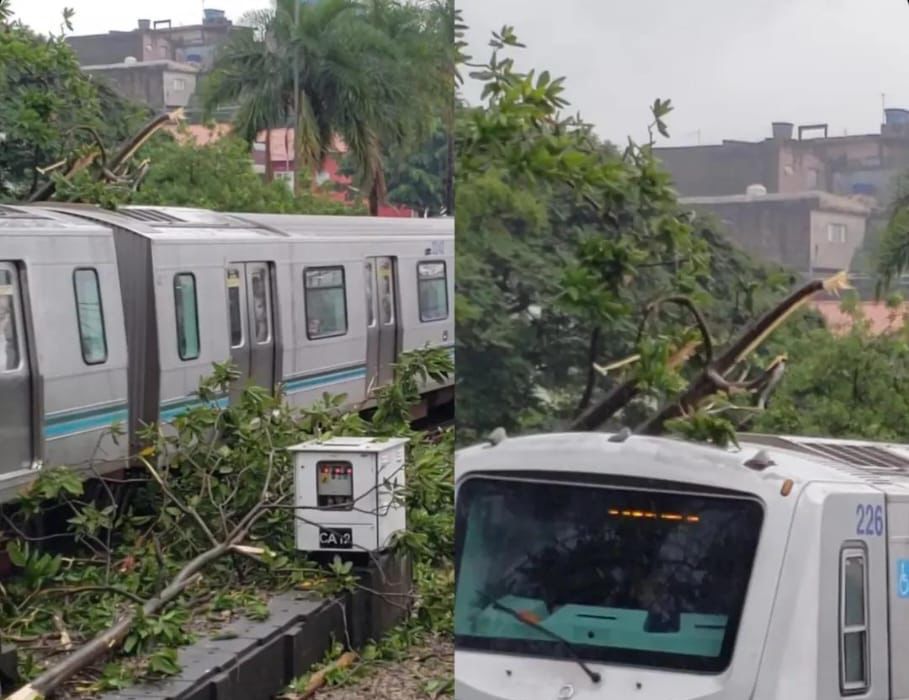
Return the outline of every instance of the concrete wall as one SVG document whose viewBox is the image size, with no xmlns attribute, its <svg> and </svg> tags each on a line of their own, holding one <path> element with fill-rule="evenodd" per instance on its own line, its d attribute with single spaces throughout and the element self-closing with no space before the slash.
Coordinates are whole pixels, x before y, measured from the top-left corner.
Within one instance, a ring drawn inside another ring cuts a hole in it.
<svg viewBox="0 0 909 700">
<path fill-rule="evenodd" d="M 142 34 L 135 32 L 118 32 L 104 35 L 75 36 L 67 37 L 66 41 L 75 52 L 80 65 L 86 66 L 111 64 L 123 62 L 127 56 L 132 56 L 139 60 L 151 60 L 144 58 L 143 49 L 144 44 Z"/>
<path fill-rule="evenodd" d="M 810 262 L 811 211 L 817 200 L 802 199 L 787 201 L 761 201 L 702 204 L 692 204 L 693 208 L 714 214 L 722 223 L 729 238 L 745 251 L 761 259 L 776 262 L 796 270 L 808 270 Z"/>
<path fill-rule="evenodd" d="M 129 67 L 103 68 L 92 68 L 88 72 L 106 81 L 120 94 L 129 99 L 146 104 L 157 110 L 186 106 L 195 90 L 197 78 L 196 73 L 168 70 L 164 66 L 137 63 Z"/>
<path fill-rule="evenodd" d="M 669 148 L 655 148 L 654 152 L 671 174 L 676 188 L 682 196 L 714 196 L 744 194 L 750 184 L 763 184 L 769 192 L 778 192 L 779 169 L 776 145 L 769 142 L 753 143 L 727 142 L 721 145 Z"/>
<path fill-rule="evenodd" d="M 810 215 L 811 229 L 811 243 L 813 254 L 813 268 L 838 271 L 839 270 L 848 270 L 855 252 L 861 245 L 864 239 L 866 231 L 866 220 L 863 216 L 838 212 L 824 211 L 812 211 Z M 841 241 L 836 236 L 834 241 L 829 240 L 828 228 L 830 224 L 846 226 L 846 241 Z"/>
</svg>

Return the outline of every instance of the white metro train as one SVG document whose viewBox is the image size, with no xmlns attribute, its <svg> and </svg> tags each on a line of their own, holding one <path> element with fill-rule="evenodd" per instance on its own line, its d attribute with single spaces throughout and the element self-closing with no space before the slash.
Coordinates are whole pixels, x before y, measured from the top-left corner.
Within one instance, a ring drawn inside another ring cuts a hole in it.
<svg viewBox="0 0 909 700">
<path fill-rule="evenodd" d="M 219 213 L 187 208 L 129 207 L 113 212 L 80 205 L 48 205 L 0 206 L 0 501 L 7 500 L 45 464 L 77 466 L 93 461 L 101 471 L 123 466 L 140 425 L 171 419 L 199 401 L 194 392 L 215 363 L 232 360 L 242 372 L 235 393 L 248 381 L 270 389 L 282 384 L 290 404 L 307 406 L 325 393 L 347 394 L 349 406 L 369 406 L 372 388 L 389 382 L 398 353 L 428 346 L 454 350 L 453 291 L 454 226 L 451 219 L 396 219 Z M 453 401 L 453 379 L 423 386 L 424 408 Z M 108 427 L 122 420 L 132 439 L 113 441 Z"/>
<path fill-rule="evenodd" d="M 909 648 L 909 447 L 856 441 L 748 435 L 740 439 L 740 448 L 727 450 L 665 438 L 576 433 L 522 437 L 460 451 L 456 457 L 456 548 L 455 695 L 459 700 L 752 700 L 909 699 L 909 666 L 899 661 Z"/>
</svg>

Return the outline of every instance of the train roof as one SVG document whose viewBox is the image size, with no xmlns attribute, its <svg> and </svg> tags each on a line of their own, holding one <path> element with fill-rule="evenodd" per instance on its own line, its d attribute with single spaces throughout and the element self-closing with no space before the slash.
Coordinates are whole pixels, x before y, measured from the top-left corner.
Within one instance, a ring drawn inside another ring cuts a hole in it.
<svg viewBox="0 0 909 700">
<path fill-rule="evenodd" d="M 283 214 L 228 213 L 188 207 L 142 206 L 126 206 L 113 211 L 102 209 L 92 205 L 65 203 L 49 203 L 27 207 L 33 211 L 49 211 L 116 226 L 142 236 L 158 240 L 269 240 L 318 239 L 331 238 L 347 240 L 386 238 L 400 239 L 419 238 L 449 238 L 454 236 L 453 221 L 449 218 L 423 219 L 409 219 L 356 216 L 326 216 Z"/>
<path fill-rule="evenodd" d="M 646 469 L 647 477 L 679 482 L 693 481 L 735 488 L 736 483 L 745 486 L 775 475 L 802 482 L 815 481 L 868 484 L 887 491 L 897 490 L 909 492 L 909 446 L 858 440 L 748 434 L 740 436 L 739 446 L 725 449 L 668 437 L 631 436 L 621 440 L 609 433 L 585 433 L 571 432 L 507 438 L 496 444 L 477 445 L 459 451 L 456 458 L 456 477 L 460 478 L 469 472 L 542 470 L 572 472 L 582 471 L 629 476 L 642 464 L 658 465 L 658 469 Z M 764 462 L 754 469 L 745 464 L 752 460 Z"/>
<path fill-rule="evenodd" d="M 7 234 L 30 233 L 52 233 L 56 235 L 110 235 L 110 230 L 99 224 L 73 217 L 39 210 L 33 207 L 14 205 L 0 205 L 0 235 Z"/>
</svg>

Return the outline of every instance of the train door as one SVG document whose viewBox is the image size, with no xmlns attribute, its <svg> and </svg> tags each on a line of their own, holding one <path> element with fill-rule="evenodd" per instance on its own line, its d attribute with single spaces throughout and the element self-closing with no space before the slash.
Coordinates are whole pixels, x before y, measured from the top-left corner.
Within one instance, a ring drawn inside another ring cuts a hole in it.
<svg viewBox="0 0 909 700">
<path fill-rule="evenodd" d="M 32 419 L 32 382 L 22 302 L 21 289 L 17 267 L 11 262 L 0 262 L 0 441 L 3 445 L 3 455 L 0 461 L 0 476 L 30 467 L 33 460 Z"/>
<path fill-rule="evenodd" d="M 275 340 L 274 305 L 272 295 L 272 271 L 267 263 L 255 262 L 229 263 L 226 272 L 226 280 L 228 303 L 230 346 L 230 356 L 240 375 L 232 390 L 232 398 L 236 398 L 249 382 L 273 390 L 275 382 Z"/>
<path fill-rule="evenodd" d="M 376 267 L 375 258 L 368 258 L 364 264 L 364 279 L 366 302 L 367 339 L 367 387 L 373 387 L 378 385 L 379 367 L 379 336 Z"/>
<path fill-rule="evenodd" d="M 909 643 L 909 494 L 900 493 L 895 489 L 888 489 L 887 497 L 886 526 L 888 554 L 888 586 L 880 587 L 888 592 L 889 649 L 890 671 L 890 696 L 896 698 L 909 697 L 909 668 L 905 663 L 901 663 L 901 658 Z"/>
<path fill-rule="evenodd" d="M 393 364 L 397 359 L 399 348 L 398 334 L 397 279 L 395 259 L 391 257 L 373 257 L 366 260 L 367 330 L 367 361 L 368 383 L 374 386 L 384 386 L 393 380 Z"/>
</svg>

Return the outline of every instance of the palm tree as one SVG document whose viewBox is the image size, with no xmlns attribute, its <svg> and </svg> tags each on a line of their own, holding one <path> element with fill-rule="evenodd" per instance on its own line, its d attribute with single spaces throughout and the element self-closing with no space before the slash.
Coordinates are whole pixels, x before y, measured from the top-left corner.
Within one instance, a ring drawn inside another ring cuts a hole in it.
<svg viewBox="0 0 909 700">
<path fill-rule="evenodd" d="M 203 101 L 207 113 L 220 106 L 234 103 L 238 108 L 232 122 L 236 133 L 252 145 L 260 132 L 265 131 L 265 177 L 267 182 L 273 181 L 273 166 L 271 152 L 271 130 L 284 124 L 287 120 L 289 107 L 286 84 L 290 74 L 285 47 L 276 35 L 275 18 L 270 11 L 257 11 L 245 14 L 239 23 L 250 30 L 236 32 L 223 47 L 217 58 L 215 69 L 203 87 Z"/>
<path fill-rule="evenodd" d="M 205 102 L 211 107 L 232 102 L 240 104 L 235 126 L 246 137 L 261 130 L 292 123 L 295 128 L 295 167 L 320 167 L 338 135 L 343 140 L 356 167 L 360 183 L 369 193 L 370 212 L 375 215 L 386 194 L 382 150 L 407 142 L 429 124 L 425 96 L 429 83 L 418 63 L 427 60 L 430 52 L 409 34 L 425 30 L 415 19 L 415 11 L 392 0 L 378 0 L 368 3 L 355 0 L 321 0 L 295 7 L 296 0 L 277 0 L 274 10 L 259 13 L 259 31 L 231 40 L 217 59 Z M 299 112 L 291 123 L 294 101 L 294 66 L 299 90 Z M 376 7 L 387 13 L 379 20 Z"/>
</svg>

